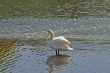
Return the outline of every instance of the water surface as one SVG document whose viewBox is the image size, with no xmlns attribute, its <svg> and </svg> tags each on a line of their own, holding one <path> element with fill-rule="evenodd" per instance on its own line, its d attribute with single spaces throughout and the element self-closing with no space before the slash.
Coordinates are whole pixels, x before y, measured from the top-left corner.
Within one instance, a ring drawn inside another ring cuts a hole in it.
<svg viewBox="0 0 110 73">
<path fill-rule="evenodd" d="M 48 47 L 44 45 L 38 45 L 26 43 L 27 42 L 17 45 L 17 44 L 13 46 L 17 46 L 12 48 L 15 50 L 12 50 L 10 54 L 5 56 L 6 59 L 5 58 L 3 62 L 1 62 L 1 67 L 0 72 L 3 73 L 35 73 L 35 72 L 40 73 L 62 73 L 66 72 L 71 73 L 75 72 L 82 73 L 82 72 L 86 73 L 90 72 L 88 73 L 109 73 L 110 71 L 109 69 L 110 65 L 110 61 L 109 57 L 110 53 L 110 44 L 91 43 L 87 43 L 79 41 L 80 42 L 74 41 L 71 42 L 71 47 L 77 48 L 73 51 L 69 51 L 71 52 L 65 51 L 60 52 L 60 54 L 62 55 L 58 56 L 55 55 L 55 51 Z M 1 55 L 0 58 L 3 59 L 2 56 L 4 55 Z M 9 53 L 9 51 L 6 52 Z M 5 46 L 4 48 L 6 49 Z M 3 54 L 5 55 L 5 53 Z M 12 53 L 13 52 L 15 53 Z"/>
<path fill-rule="evenodd" d="M 101 17 L 110 17 L 110 5 L 109 7 L 110 3 L 110 0 L 83 0 L 84 1 L 80 0 L 53 0 L 55 1 L 49 0 L 44 1 L 38 0 L 30 0 L 32 1 L 25 0 L 21 1 L 23 0 L 11 0 L 9 1 L 5 0 L 1 0 L 0 3 L 0 19 L 14 18 L 24 16 L 32 16 L 38 18 L 52 18 L 50 17 L 55 18 L 79 18 L 88 16 Z"/>
<path fill-rule="evenodd" d="M 0 3 L 0 73 L 53 73 L 110 73 L 110 57 L 109 59 L 110 53 L 110 5 L 110 0 L 57 0 L 44 0 L 46 1 L 38 0 L 1 0 Z M 46 40 L 48 36 L 46 31 L 51 28 L 51 29 L 54 30 L 56 36 L 62 35 L 71 41 L 71 47 L 75 48 L 75 50 L 70 52 L 66 51 L 60 52 L 62 54 L 59 56 L 55 56 L 55 51 L 50 48 L 45 44 L 45 40 Z"/>
</svg>

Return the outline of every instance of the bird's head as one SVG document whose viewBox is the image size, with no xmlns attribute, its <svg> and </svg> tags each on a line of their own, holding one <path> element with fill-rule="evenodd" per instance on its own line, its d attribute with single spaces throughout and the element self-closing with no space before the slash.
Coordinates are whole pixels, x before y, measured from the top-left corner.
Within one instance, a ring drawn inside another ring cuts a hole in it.
<svg viewBox="0 0 110 73">
<path fill-rule="evenodd" d="M 54 36 L 54 31 L 53 33 L 52 29 L 48 29 L 48 33 L 50 36 L 50 38 L 53 38 Z"/>
</svg>

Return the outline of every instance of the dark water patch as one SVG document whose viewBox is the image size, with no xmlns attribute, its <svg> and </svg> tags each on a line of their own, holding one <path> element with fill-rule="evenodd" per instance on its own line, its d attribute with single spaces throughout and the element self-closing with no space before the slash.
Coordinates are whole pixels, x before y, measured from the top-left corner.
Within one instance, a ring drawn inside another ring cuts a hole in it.
<svg viewBox="0 0 110 73">
<path fill-rule="evenodd" d="M 36 0 L 38 1 L 34 0 L 30 1 L 22 0 L 24 1 L 20 0 L 15 0 L 17 1 L 13 0 L 9 1 L 3 0 L 5 1 L 0 1 L 0 19 L 4 19 L 13 18 L 24 16 L 30 16 L 38 18 L 78 18 L 90 16 L 99 17 L 110 17 L 109 11 L 110 13 L 110 6 L 109 8 L 110 3 L 109 0 L 104 0 L 106 1 L 102 0 L 101 1 L 99 0 L 93 0 L 95 1 L 87 0 L 83 1 L 77 0 L 79 1 L 75 0 L 68 0 L 70 1 L 64 0 L 61 1 L 57 0 L 52 1 L 50 0 L 44 1 Z"/>
</svg>

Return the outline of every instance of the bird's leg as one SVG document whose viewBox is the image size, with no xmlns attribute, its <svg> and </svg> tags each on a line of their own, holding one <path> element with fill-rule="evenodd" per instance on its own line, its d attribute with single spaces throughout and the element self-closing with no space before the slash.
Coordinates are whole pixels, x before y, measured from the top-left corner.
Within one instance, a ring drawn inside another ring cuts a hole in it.
<svg viewBox="0 0 110 73">
<path fill-rule="evenodd" d="M 56 49 L 56 55 L 58 55 L 58 51 Z"/>
<path fill-rule="evenodd" d="M 57 50 L 58 55 L 60 55 L 59 52 L 59 50 Z"/>
<path fill-rule="evenodd" d="M 56 50 L 56 55 L 60 55 L 59 52 L 59 50 Z"/>
</svg>

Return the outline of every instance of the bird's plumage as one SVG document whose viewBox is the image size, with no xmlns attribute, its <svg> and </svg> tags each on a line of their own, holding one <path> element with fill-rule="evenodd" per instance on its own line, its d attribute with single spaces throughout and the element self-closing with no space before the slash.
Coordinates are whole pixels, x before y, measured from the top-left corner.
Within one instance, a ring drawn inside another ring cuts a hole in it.
<svg viewBox="0 0 110 73">
<path fill-rule="evenodd" d="M 65 38 L 62 36 L 54 37 L 54 34 L 52 30 L 50 28 L 48 31 L 49 35 L 50 33 L 50 37 L 47 41 L 47 45 L 53 49 L 56 50 L 63 50 L 61 51 L 73 50 L 73 48 L 70 48 L 69 43 L 70 45 L 70 41 L 69 41 Z"/>
<path fill-rule="evenodd" d="M 59 43 L 66 44 L 70 44 L 70 41 L 69 41 L 62 36 L 59 36 L 52 39 L 56 41 Z"/>
</svg>

